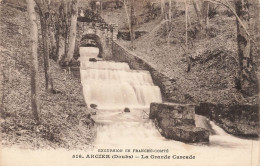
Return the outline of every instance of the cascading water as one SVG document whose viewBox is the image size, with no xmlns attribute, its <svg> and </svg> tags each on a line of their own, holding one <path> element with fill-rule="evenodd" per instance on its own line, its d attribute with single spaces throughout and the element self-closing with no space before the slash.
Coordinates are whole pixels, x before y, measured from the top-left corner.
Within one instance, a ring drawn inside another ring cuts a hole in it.
<svg viewBox="0 0 260 166">
<path fill-rule="evenodd" d="M 210 142 L 208 146 L 204 145 L 191 145 L 172 140 L 168 140 L 162 137 L 148 117 L 149 111 L 149 106 L 151 102 L 161 102 L 162 100 L 159 88 L 153 84 L 151 76 L 147 71 L 130 70 L 128 63 L 120 63 L 100 61 L 94 62 L 89 62 L 89 58 L 96 58 L 98 53 L 98 48 L 85 47 L 80 49 L 81 61 L 81 80 L 85 99 L 87 104 L 96 104 L 98 107 L 97 114 L 94 118 L 99 125 L 98 128 L 97 138 L 95 142 L 95 148 L 150 148 L 169 149 L 173 154 L 186 155 L 188 154 L 197 155 L 200 160 L 194 160 L 189 164 L 195 164 L 204 160 L 206 162 L 215 158 L 222 159 L 228 165 L 235 165 L 248 165 L 251 163 L 257 163 L 256 158 L 252 160 L 251 154 L 259 153 L 259 142 L 257 141 L 237 138 L 226 133 L 212 122 L 201 116 L 195 115 L 196 126 L 206 128 L 211 131 Z M 126 107 L 130 108 L 130 112 L 123 112 Z M 215 161 L 217 166 L 222 161 Z"/>
<path fill-rule="evenodd" d="M 131 71 L 126 63 L 119 63 L 100 61 L 94 63 L 87 60 L 90 58 L 96 58 L 99 50 L 95 48 L 80 48 L 81 60 L 81 69 L 82 83 L 87 104 L 96 103 L 98 106 L 97 114 L 95 120 L 98 124 L 97 138 L 94 144 L 94 149 L 74 150 L 65 150 L 61 149 L 47 150 L 42 149 L 38 150 L 31 150 L 12 148 L 5 148 L 1 149 L 1 163 L 7 163 L 1 165 L 11 165 L 16 166 L 18 162 L 20 166 L 32 166 L 61 165 L 68 166 L 75 165 L 79 166 L 94 165 L 101 165 L 118 166 L 125 165 L 130 166 L 134 165 L 151 166 L 155 165 L 162 166 L 176 165 L 185 166 L 259 166 L 259 141 L 238 138 L 228 134 L 212 122 L 201 116 L 195 115 L 196 126 L 206 128 L 211 131 L 210 140 L 209 145 L 186 144 L 178 141 L 168 140 L 161 136 L 148 117 L 149 109 L 147 103 L 161 100 L 159 90 L 153 85 L 148 73 L 139 71 Z M 142 153 L 138 152 L 134 153 L 120 152 L 115 153 L 111 152 L 99 152 L 98 149 L 127 149 L 150 149 L 157 150 L 168 149 L 169 153 Z M 70 156 L 78 154 L 85 155 L 131 155 L 136 156 L 131 159 L 115 158 L 117 159 L 107 158 L 73 158 Z M 151 156 L 188 156 L 193 155 L 196 159 L 155 159 L 151 157 L 148 159 L 142 159 L 140 155 Z M 129 105 L 130 112 L 124 112 L 123 109 Z M 132 99 L 122 99 L 124 94 Z M 147 87 L 143 91 L 139 88 L 143 86 Z M 15 160 L 10 159 L 11 155 Z M 85 70 L 92 71 L 89 73 Z M 112 68 L 114 72 L 111 72 Z"/>
<path fill-rule="evenodd" d="M 89 104 L 96 104 L 100 108 L 110 109 L 113 108 L 122 108 L 129 107 L 133 108 L 144 107 L 149 107 L 151 102 L 160 102 L 162 101 L 159 87 L 153 85 L 152 79 L 149 72 L 143 71 L 131 71 L 128 69 L 129 67 L 126 63 L 120 64 L 122 63 L 105 62 L 107 63 L 99 62 L 94 62 L 82 61 L 83 70 L 81 67 L 81 77 L 83 88 L 84 95 L 86 100 Z"/>
</svg>

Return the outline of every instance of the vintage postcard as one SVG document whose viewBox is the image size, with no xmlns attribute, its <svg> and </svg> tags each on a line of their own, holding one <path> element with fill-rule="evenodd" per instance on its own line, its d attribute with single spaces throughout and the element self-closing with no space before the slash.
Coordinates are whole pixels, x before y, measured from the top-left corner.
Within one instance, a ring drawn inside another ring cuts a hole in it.
<svg viewBox="0 0 260 166">
<path fill-rule="evenodd" d="M 260 35 L 260 0 L 254 0 L 0 0 L 0 127 L 1 131 L 0 158 L 0 166 L 7 166 L 145 166 L 260 166 L 259 121 Z"/>
</svg>

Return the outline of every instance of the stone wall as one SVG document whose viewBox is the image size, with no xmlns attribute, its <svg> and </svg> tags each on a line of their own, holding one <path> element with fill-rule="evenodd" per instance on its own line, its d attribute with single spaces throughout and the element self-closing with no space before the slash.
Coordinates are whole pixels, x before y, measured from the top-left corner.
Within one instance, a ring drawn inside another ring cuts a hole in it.
<svg viewBox="0 0 260 166">
<path fill-rule="evenodd" d="M 90 34 L 89 29 L 91 29 L 91 34 L 93 34 L 97 35 L 100 39 L 102 47 L 102 50 L 103 52 L 101 56 L 105 59 L 111 59 L 112 55 L 112 48 L 113 34 L 113 30 L 109 29 L 106 25 L 106 27 L 104 27 L 97 23 L 95 24 L 83 22 L 78 22 L 77 28 L 78 26 L 78 28 L 76 40 L 75 54 L 79 56 L 79 49 L 81 40 L 84 35 L 89 34 Z"/>
<path fill-rule="evenodd" d="M 177 89 L 176 84 L 176 80 L 172 78 L 168 77 L 164 74 L 158 71 L 144 60 L 139 57 L 134 53 L 128 50 L 122 46 L 116 41 L 113 41 L 112 50 L 112 55 L 113 55 L 111 60 L 118 62 L 127 62 L 129 65 L 131 69 L 138 70 L 146 70 L 150 71 L 154 84 L 160 87 L 162 95 L 164 101 L 171 101 L 170 97 L 174 96 L 175 92 Z"/>
<path fill-rule="evenodd" d="M 208 142 L 209 140 L 209 133 L 210 132 L 205 129 L 201 128 L 195 126 L 195 107 L 194 105 L 166 103 L 151 103 L 150 108 L 150 113 L 149 118 L 154 120 L 155 124 L 162 136 L 163 136 L 169 139 L 172 139 L 184 142 L 194 143 L 197 142 Z"/>
<path fill-rule="evenodd" d="M 97 26 L 95 32 L 101 39 L 102 45 L 104 50 L 103 59 L 106 60 L 112 60 L 116 62 L 127 62 L 131 69 L 138 70 L 146 70 L 150 71 L 154 84 L 160 87 L 161 93 L 162 93 L 163 101 L 172 102 L 177 102 L 171 99 L 177 99 L 178 94 L 176 80 L 165 75 L 165 74 L 158 71 L 151 65 L 147 62 L 138 56 L 121 45 L 116 41 L 118 29 L 115 25 L 112 31 L 103 30 Z M 221 127 L 226 131 L 231 134 L 243 136 L 255 136 L 259 135 L 259 106 L 255 105 L 256 106 L 240 105 L 230 106 L 218 104 L 203 103 L 196 107 L 196 113 L 207 117 Z M 181 119 L 183 120 L 177 118 L 169 120 L 170 119 L 162 121 L 162 125 L 169 123 L 177 125 L 183 124 L 185 126 L 186 124 L 193 124 L 192 119 Z M 185 131 L 192 134 L 193 128 L 189 126 L 176 128 L 170 133 L 175 132 L 182 133 Z M 80 40 L 82 35 L 84 35 L 87 28 L 84 23 L 80 23 L 80 30 L 77 35 L 79 36 L 76 38 Z M 151 118 L 153 118 L 153 113 L 151 113 Z M 199 133 L 201 130 L 197 129 Z M 173 137 L 171 135 L 166 137 Z"/>
<path fill-rule="evenodd" d="M 195 107 L 195 110 L 196 114 L 202 115 L 207 117 L 211 120 L 213 121 L 227 132 L 234 135 L 241 136 L 251 137 L 255 137 L 259 136 L 259 105 L 227 105 L 219 104 L 205 103 L 201 103 L 200 105 Z"/>
</svg>

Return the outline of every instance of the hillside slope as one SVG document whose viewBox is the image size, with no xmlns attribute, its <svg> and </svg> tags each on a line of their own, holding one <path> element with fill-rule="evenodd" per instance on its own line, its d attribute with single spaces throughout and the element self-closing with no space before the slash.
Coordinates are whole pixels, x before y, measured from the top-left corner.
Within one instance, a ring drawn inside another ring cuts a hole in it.
<svg viewBox="0 0 260 166">
<path fill-rule="evenodd" d="M 245 98 L 236 90 L 235 79 L 237 75 L 238 67 L 236 28 L 236 19 L 228 9 L 223 6 L 218 6 L 215 13 L 209 21 L 207 36 L 199 39 L 194 38 L 194 27 L 196 27 L 196 22 L 197 18 L 192 4 L 189 5 L 189 36 L 188 40 L 189 48 L 188 54 L 192 57 L 191 70 L 187 73 L 187 63 L 184 50 L 185 46 L 185 14 L 183 2 L 178 2 L 173 9 L 173 15 L 171 24 L 172 30 L 169 35 L 166 31 L 166 25 L 159 17 L 144 23 L 135 26 L 135 30 L 144 30 L 150 32 L 134 41 L 134 52 L 140 57 L 150 63 L 160 71 L 177 80 L 177 88 L 176 95 L 171 99 L 174 101 L 188 103 L 194 103 L 207 102 L 227 104 L 235 103 L 246 104 L 254 104 L 259 103 L 259 98 L 256 96 Z M 122 29 L 127 29 L 126 16 L 123 8 L 119 10 L 106 10 L 105 19 L 108 22 L 126 22 L 118 27 Z M 119 42 L 130 49 L 130 42 L 119 39 Z M 145 13 L 147 9 L 143 8 L 139 13 Z"/>
<path fill-rule="evenodd" d="M 25 148 L 61 148 L 76 149 L 74 148 L 85 149 L 91 147 L 91 143 L 95 135 L 95 127 L 90 123 L 91 121 L 84 100 L 81 87 L 80 79 L 66 73 L 53 61 L 50 62 L 51 70 L 54 81 L 54 88 L 59 93 L 55 94 L 46 93 L 44 89 L 45 85 L 43 66 L 43 56 L 39 46 L 40 98 L 41 111 L 40 114 L 41 124 L 37 126 L 32 117 L 30 98 L 30 79 L 29 56 L 30 50 L 29 33 L 29 27 L 26 13 L 4 4 L 0 4 L 0 22 L 1 26 L 0 35 L 1 66 L 4 76 L 4 90 L 3 109 L 1 113 L 1 142 L 3 146 L 16 145 Z M 40 43 L 41 38 L 38 39 Z"/>
</svg>

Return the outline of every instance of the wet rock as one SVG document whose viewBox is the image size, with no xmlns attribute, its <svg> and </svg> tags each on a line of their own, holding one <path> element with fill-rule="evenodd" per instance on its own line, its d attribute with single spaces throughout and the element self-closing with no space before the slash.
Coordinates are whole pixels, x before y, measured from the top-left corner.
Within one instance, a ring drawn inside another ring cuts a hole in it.
<svg viewBox="0 0 260 166">
<path fill-rule="evenodd" d="M 215 135 L 216 133 L 217 132 L 213 129 L 211 123 L 210 125 L 210 121 L 207 117 L 199 115 L 196 115 L 195 117 L 196 127 L 204 128 L 208 130 L 210 133 L 210 135 Z"/>
<path fill-rule="evenodd" d="M 211 103 L 201 103 L 200 105 L 195 107 L 196 114 L 202 115 L 207 117 L 221 127 L 227 132 L 234 135 L 248 137 L 259 137 L 259 105 L 238 105 L 240 104 L 234 105 L 215 104 Z"/>
<path fill-rule="evenodd" d="M 150 108 L 150 113 L 149 117 L 154 120 L 155 124 L 162 136 L 166 138 L 184 142 L 192 143 L 199 142 L 208 142 L 209 140 L 209 131 L 205 129 L 201 128 L 195 126 L 195 106 L 193 105 L 186 104 L 164 103 L 151 103 Z"/>
<path fill-rule="evenodd" d="M 89 61 L 92 62 L 97 62 L 97 59 L 95 58 L 89 58 Z"/>
<path fill-rule="evenodd" d="M 163 129 L 167 129 L 169 127 L 184 126 L 195 126 L 195 120 L 191 119 L 178 119 L 166 118 L 162 118 L 164 119 L 160 119 L 158 120 L 157 118 L 158 124 L 158 126 Z"/>
<path fill-rule="evenodd" d="M 169 117 L 172 119 L 193 119 L 194 121 L 195 115 L 195 107 L 194 105 L 184 104 L 166 103 L 151 103 L 150 108 L 150 118 L 153 119 L 155 118 L 160 119 Z M 193 123 L 192 125 L 194 125 Z"/>
<path fill-rule="evenodd" d="M 94 109 L 97 109 L 98 106 L 95 104 L 90 104 L 90 107 Z"/>
<path fill-rule="evenodd" d="M 124 110 L 124 112 L 130 112 L 130 110 L 127 106 Z"/>
<path fill-rule="evenodd" d="M 170 127 L 166 129 L 161 131 L 161 134 L 165 137 L 169 139 L 171 139 L 188 143 L 205 142 L 209 142 L 209 131 L 205 129 L 197 127 L 191 126 L 179 126 L 177 127 Z"/>
</svg>

